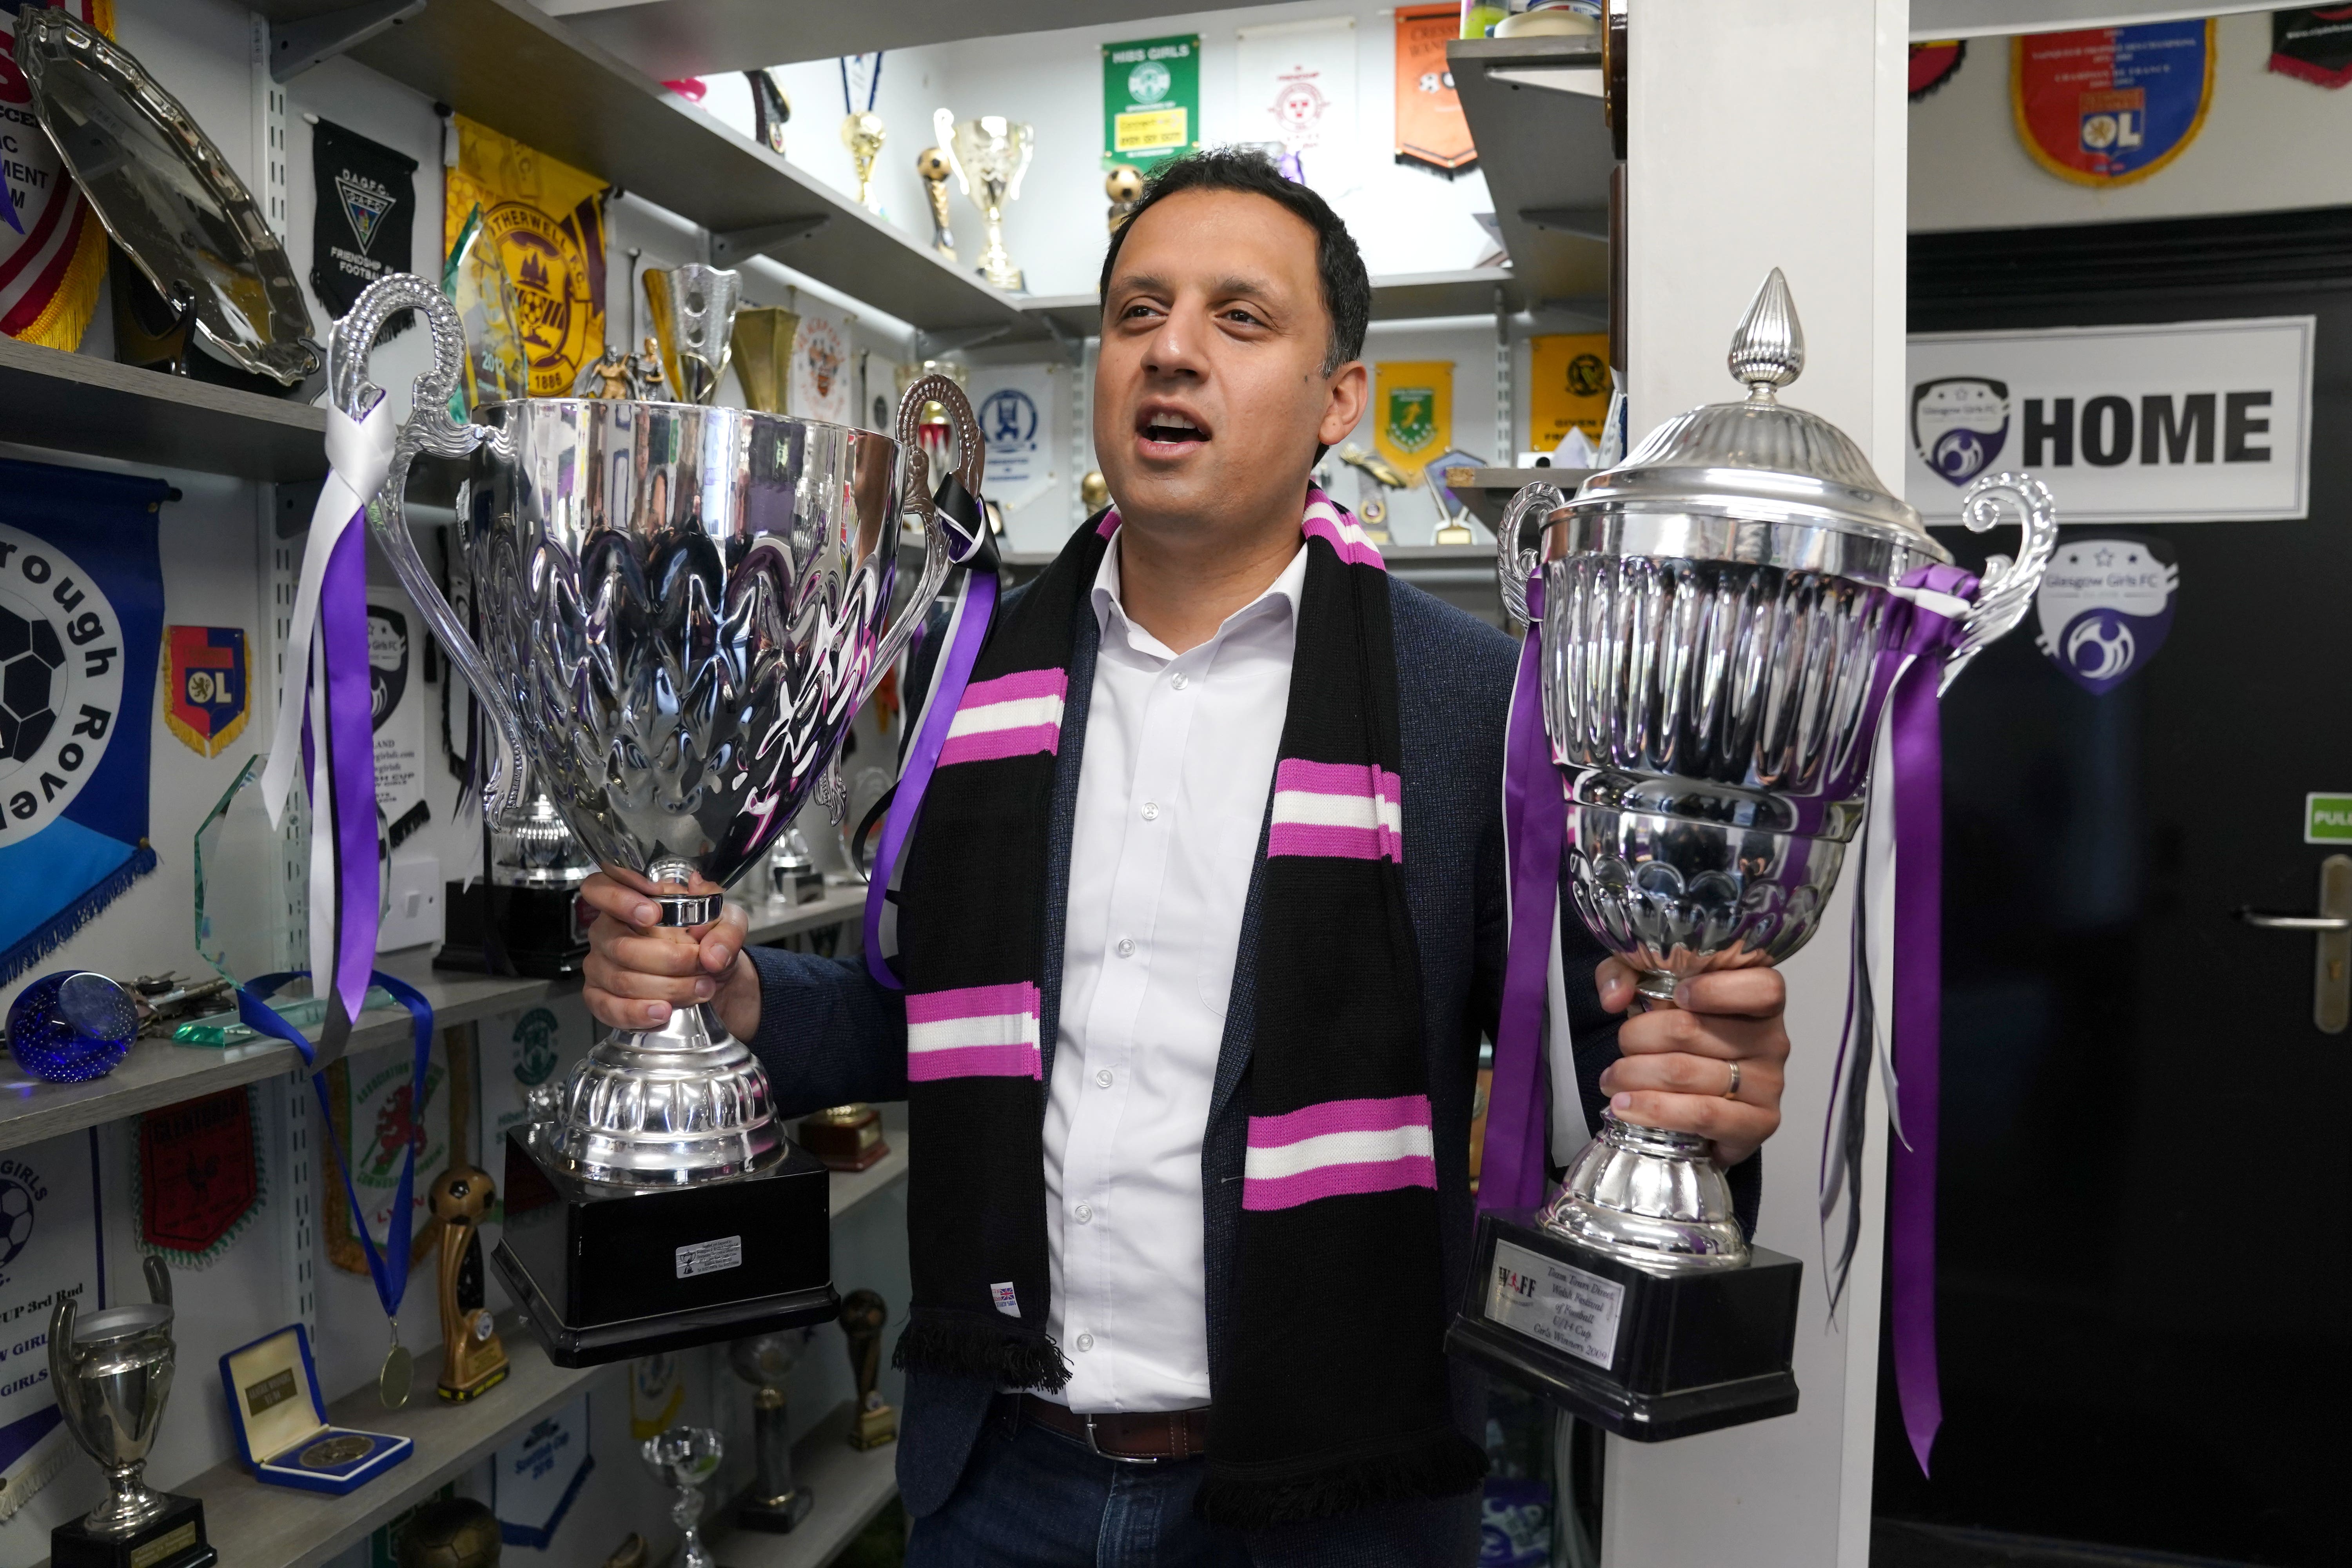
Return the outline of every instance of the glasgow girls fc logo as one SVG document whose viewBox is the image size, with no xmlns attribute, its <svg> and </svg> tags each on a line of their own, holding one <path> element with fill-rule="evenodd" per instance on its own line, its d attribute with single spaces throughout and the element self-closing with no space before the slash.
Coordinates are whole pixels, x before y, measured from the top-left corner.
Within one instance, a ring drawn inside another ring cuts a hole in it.
<svg viewBox="0 0 2352 1568">
<path fill-rule="evenodd" d="M 1911 406 L 1911 429 L 1916 450 L 1928 468 L 1955 487 L 1963 487 L 1992 465 L 2005 446 L 2010 413 L 2009 388 L 2005 383 L 1979 377 L 1953 375 L 1916 384 Z"/>
</svg>

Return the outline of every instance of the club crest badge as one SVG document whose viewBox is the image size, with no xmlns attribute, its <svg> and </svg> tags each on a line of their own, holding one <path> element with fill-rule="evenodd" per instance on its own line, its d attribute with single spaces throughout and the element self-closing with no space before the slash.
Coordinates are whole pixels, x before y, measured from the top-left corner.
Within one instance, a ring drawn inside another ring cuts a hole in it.
<svg viewBox="0 0 2352 1568">
<path fill-rule="evenodd" d="M 2005 383 L 1979 377 L 1951 375 L 1916 384 L 1911 404 L 1911 431 L 1916 451 L 1929 468 L 1955 487 L 1964 487 L 1990 467 L 2005 447 L 2010 418 L 2009 389 Z"/>
<path fill-rule="evenodd" d="M 216 756 L 243 732 L 250 714 L 252 661 L 250 643 L 243 628 L 172 626 L 165 628 L 164 651 L 165 721 L 172 733 L 202 756 Z"/>
<path fill-rule="evenodd" d="M 2074 682 L 2096 696 L 2114 689 L 2153 658 L 2168 635 L 2179 574 L 2168 544 L 2134 536 L 2066 539 L 2056 551 L 2036 595 L 2037 644 Z"/>
<path fill-rule="evenodd" d="M 2145 180 L 2179 156 L 2193 142 L 2204 124 L 2214 86 L 2215 24 L 2209 18 L 2031 35 L 2012 40 L 2011 106 L 2018 132 L 2029 154 L 2049 173 L 2074 183 L 2100 187 Z"/>
</svg>

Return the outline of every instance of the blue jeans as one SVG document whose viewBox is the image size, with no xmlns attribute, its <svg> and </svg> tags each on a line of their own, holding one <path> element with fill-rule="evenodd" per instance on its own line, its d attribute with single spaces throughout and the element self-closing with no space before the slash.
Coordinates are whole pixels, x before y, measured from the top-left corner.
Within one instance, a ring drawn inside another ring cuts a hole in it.
<svg viewBox="0 0 2352 1568">
<path fill-rule="evenodd" d="M 1245 1568 L 1251 1557 L 1237 1533 L 1213 1529 L 1193 1516 L 1192 1501 L 1205 1471 L 1205 1459 L 1131 1464 L 1097 1457 L 1080 1443 L 1034 1425 L 1020 1422 L 1001 1404 L 988 1416 L 956 1491 L 935 1514 L 915 1520 L 906 1555 L 907 1568 Z"/>
</svg>

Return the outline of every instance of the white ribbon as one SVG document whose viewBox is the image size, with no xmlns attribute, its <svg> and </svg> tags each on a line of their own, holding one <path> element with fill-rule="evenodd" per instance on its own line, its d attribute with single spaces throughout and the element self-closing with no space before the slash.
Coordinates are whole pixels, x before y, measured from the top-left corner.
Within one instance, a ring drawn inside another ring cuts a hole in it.
<svg viewBox="0 0 2352 1568">
<path fill-rule="evenodd" d="M 271 751 L 261 778 L 263 800 L 274 825 L 282 826 L 284 808 L 301 758 L 301 720 L 313 673 L 311 661 L 323 574 L 337 544 L 388 478 L 398 426 L 384 408 L 388 399 L 382 398 L 356 421 L 339 408 L 329 408 L 325 447 L 331 468 L 314 510 L 284 650 L 282 680 Z"/>
</svg>

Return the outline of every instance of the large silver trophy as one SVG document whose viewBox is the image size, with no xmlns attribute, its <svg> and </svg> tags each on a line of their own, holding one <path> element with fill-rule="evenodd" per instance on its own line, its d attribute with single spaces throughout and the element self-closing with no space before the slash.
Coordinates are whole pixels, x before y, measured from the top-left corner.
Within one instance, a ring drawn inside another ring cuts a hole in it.
<svg viewBox="0 0 2352 1568">
<path fill-rule="evenodd" d="M 824 773 L 859 706 L 893 664 L 950 570 L 950 532 L 933 510 L 911 423 L 927 400 L 952 411 L 965 483 L 978 486 L 982 441 L 961 390 L 937 376 L 908 388 L 896 436 L 738 409 L 624 400 L 527 399 L 485 405 L 466 426 L 446 413 L 465 346 L 455 311 L 420 278 L 394 274 L 369 287 L 331 335 L 331 374 L 337 406 L 357 417 L 383 395 L 367 379 L 366 353 L 389 318 L 414 309 L 428 324 L 435 362 L 418 380 L 371 524 L 401 581 L 484 704 L 502 746 L 489 808 L 505 817 L 520 807 L 525 768 L 591 857 L 647 894 L 666 925 L 697 927 L 719 917 L 726 888 L 763 859 Z M 494 1260 L 557 1361 L 579 1365 L 832 1316 L 823 1165 L 785 1143 L 760 1064 L 708 1006 L 682 1006 L 658 1027 L 609 1033 L 572 1074 L 557 1117 L 512 1132 L 504 1183 L 509 1219 Z M 422 452 L 465 460 L 456 534 L 473 587 L 479 646 L 444 601 L 411 538 L 402 500 L 411 462 Z M 893 616 L 899 535 L 906 521 L 920 522 L 928 547 L 919 581 Z M 706 317 L 700 341 L 722 355 L 729 322 Z M 707 302 L 732 297 L 730 279 L 699 279 Z"/>
<path fill-rule="evenodd" d="M 60 1415 L 71 1437 L 108 1473 L 109 1497 L 87 1516 L 58 1527 L 52 1535 L 52 1563 L 60 1568 L 205 1568 L 218 1559 L 206 1539 L 200 1500 L 155 1491 L 145 1485 L 142 1472 L 172 1387 L 175 1363 L 172 1289 L 166 1264 L 152 1256 L 143 1264 L 152 1301 L 80 1314 L 74 1297 L 60 1294 L 52 1310 L 48 1339 L 49 1377 Z"/>
<path fill-rule="evenodd" d="M 1024 273 L 1012 263 L 1003 240 L 1003 221 L 1006 206 L 1019 196 L 1022 181 L 1034 152 L 1034 126 L 992 114 L 957 122 L 951 111 L 942 107 L 934 112 L 934 127 L 940 147 L 961 188 L 981 212 L 984 225 L 984 240 L 978 270 L 989 285 L 1015 293 L 1024 289 Z"/>
<path fill-rule="evenodd" d="M 1658 427 L 1620 467 L 1591 477 L 1572 500 L 1544 483 L 1519 491 L 1498 529 L 1498 581 L 1507 611 L 1526 621 L 1528 583 L 1541 566 L 1541 713 L 1553 760 L 1569 780 L 1564 871 L 1577 914 L 1603 947 L 1636 969 L 1645 1005 L 1667 1005 L 1685 975 L 1782 962 L 1815 933 L 1864 814 L 1885 689 L 1880 665 L 1910 575 L 1952 558 L 1839 428 L 1777 397 L 1803 368 L 1803 339 L 1784 279 L 1773 270 L 1736 333 L 1727 361 L 1747 398 L 1693 409 Z M 1797 1261 L 1748 1247 L 1734 1217 L 1728 1184 L 1705 1137 L 1633 1125 L 1605 1114 L 1602 1130 L 1570 1163 L 1563 1190 L 1531 1226 L 1482 1224 L 1482 1273 L 1514 1282 L 1457 1321 L 1454 1342 L 1628 1436 L 1666 1437 L 1794 1408 L 1787 1356 L 1794 1321 Z M 2057 535 L 2048 491 L 2032 479 L 2005 474 L 1980 479 L 1963 496 L 1963 521 L 1979 532 L 2009 514 L 2024 535 L 2018 560 L 1992 557 L 1941 679 L 2012 627 L 2032 602 Z M 1677 1316 L 1644 1347 L 1646 1310 Z M 1591 1306 L 1552 1313 L 1551 1299 Z"/>
</svg>

